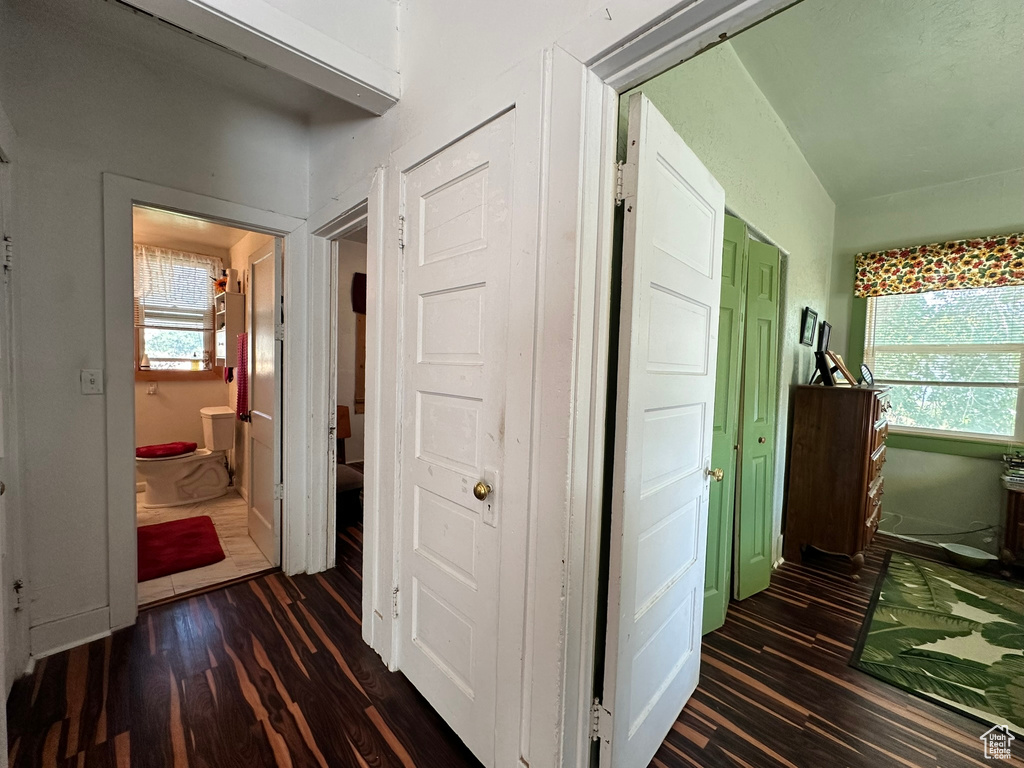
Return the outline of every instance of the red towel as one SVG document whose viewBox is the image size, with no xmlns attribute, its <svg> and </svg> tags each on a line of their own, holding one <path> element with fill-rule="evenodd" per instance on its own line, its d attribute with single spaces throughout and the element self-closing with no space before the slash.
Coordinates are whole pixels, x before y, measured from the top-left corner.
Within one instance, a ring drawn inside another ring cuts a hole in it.
<svg viewBox="0 0 1024 768">
<path fill-rule="evenodd" d="M 249 421 L 248 373 L 247 357 L 248 353 L 248 333 L 240 333 L 237 338 L 237 364 L 236 385 L 237 389 L 236 414 L 238 420 Z"/>
</svg>

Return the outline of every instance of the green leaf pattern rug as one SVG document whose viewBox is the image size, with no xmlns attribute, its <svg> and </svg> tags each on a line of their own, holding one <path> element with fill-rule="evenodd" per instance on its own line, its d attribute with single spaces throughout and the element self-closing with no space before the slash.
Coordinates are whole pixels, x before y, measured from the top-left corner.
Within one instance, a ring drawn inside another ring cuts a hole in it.
<svg viewBox="0 0 1024 768">
<path fill-rule="evenodd" d="M 874 610 L 854 654 L 851 665 L 882 680 L 987 723 L 1004 724 L 1017 733 L 1024 734 L 1024 590 L 1011 582 L 892 552 L 880 578 Z"/>
</svg>

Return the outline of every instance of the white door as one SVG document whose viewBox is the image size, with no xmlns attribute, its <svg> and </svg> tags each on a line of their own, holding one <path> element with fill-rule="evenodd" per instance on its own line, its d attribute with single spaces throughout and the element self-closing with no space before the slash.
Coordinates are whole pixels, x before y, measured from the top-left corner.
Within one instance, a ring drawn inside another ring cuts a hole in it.
<svg viewBox="0 0 1024 768">
<path fill-rule="evenodd" d="M 506 114 L 404 175 L 405 264 L 401 501 L 399 667 L 485 765 L 494 764 L 499 544 L 502 523 L 504 444 L 519 427 L 504 424 L 508 362 L 506 350 L 511 234 L 514 113 Z M 482 486 L 479 500 L 473 491 L 479 482 Z"/>
<path fill-rule="evenodd" d="M 698 682 L 712 429 L 724 217 L 724 192 L 719 184 L 643 94 L 630 97 L 627 163 L 624 174 L 625 212 L 612 506 L 608 622 L 603 705 L 610 713 L 611 728 L 602 729 L 601 768 L 638 768 L 648 765 Z"/>
<path fill-rule="evenodd" d="M 282 342 L 277 336 L 282 323 L 282 261 L 281 240 L 276 238 L 249 256 L 248 310 L 249 316 L 249 404 L 251 421 L 249 425 L 249 479 L 248 524 L 249 535 L 272 565 L 280 566 L 281 494 L 281 374 Z"/>
</svg>

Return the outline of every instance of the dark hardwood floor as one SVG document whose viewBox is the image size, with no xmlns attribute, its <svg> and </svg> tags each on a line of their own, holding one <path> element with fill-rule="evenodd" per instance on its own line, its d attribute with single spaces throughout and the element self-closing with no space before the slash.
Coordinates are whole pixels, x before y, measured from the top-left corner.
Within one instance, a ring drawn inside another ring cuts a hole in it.
<svg viewBox="0 0 1024 768">
<path fill-rule="evenodd" d="M 326 574 L 291 578 L 276 573 L 146 611 L 135 627 L 40 662 L 32 676 L 17 682 L 9 702 L 10 757 L 13 767 L 220 768 L 433 766 L 451 768 L 479 765 L 401 674 L 390 674 L 359 636 L 361 533 L 349 526 L 339 539 L 339 566 Z M 979 737 L 985 726 L 884 684 L 847 666 L 881 561 L 882 549 L 871 550 L 859 584 L 850 581 L 846 562 L 819 556 L 800 566 L 785 564 L 774 576 L 770 590 L 731 606 L 726 626 L 704 638 L 701 683 L 652 763 L 659 768 L 788 766 L 792 768 L 923 766 L 947 768 L 986 765 Z"/>
<path fill-rule="evenodd" d="M 701 682 L 651 764 L 660 768 L 688 768 L 709 766 L 877 768 L 883 766 L 926 766 L 933 768 L 992 765 L 984 756 L 980 735 L 990 727 L 899 690 L 848 666 L 874 587 L 885 550 L 876 544 L 868 553 L 859 584 L 851 581 L 849 561 L 811 552 L 803 565 L 784 564 L 774 573 L 770 589 L 744 601 L 731 603 L 725 626 L 703 638 Z M 1011 764 L 1024 765 L 1018 757 Z"/>
<path fill-rule="evenodd" d="M 361 531 L 349 526 L 339 538 L 338 566 L 325 574 L 292 578 L 276 573 L 142 612 L 137 625 L 105 639 L 41 660 L 33 675 L 16 683 L 8 703 L 9 751 L 12 767 L 113 768 L 285 768 L 352 768 L 478 766 L 478 762 L 401 674 L 390 673 L 360 637 Z"/>
</svg>

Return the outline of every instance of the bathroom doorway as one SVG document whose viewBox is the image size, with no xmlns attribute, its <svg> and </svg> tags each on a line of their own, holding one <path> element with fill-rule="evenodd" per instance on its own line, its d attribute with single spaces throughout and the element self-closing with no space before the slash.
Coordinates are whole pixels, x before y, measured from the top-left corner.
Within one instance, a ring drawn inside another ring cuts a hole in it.
<svg viewBox="0 0 1024 768">
<path fill-rule="evenodd" d="M 282 290 L 282 245 L 281 238 L 137 204 L 133 209 L 136 510 L 139 549 L 138 606 L 148 606 L 277 568 L 281 561 L 280 479 L 281 465 L 281 341 L 278 331 Z"/>
</svg>

